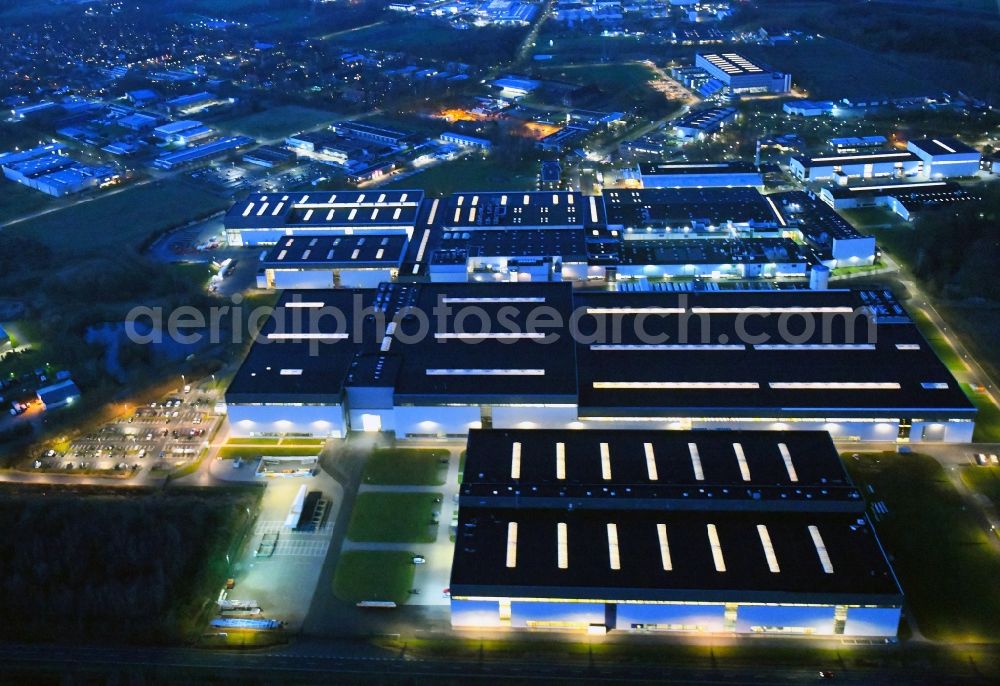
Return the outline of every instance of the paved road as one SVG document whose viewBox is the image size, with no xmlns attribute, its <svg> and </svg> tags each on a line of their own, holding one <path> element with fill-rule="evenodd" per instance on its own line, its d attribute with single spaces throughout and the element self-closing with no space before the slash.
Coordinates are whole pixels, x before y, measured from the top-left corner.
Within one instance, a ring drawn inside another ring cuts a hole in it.
<svg viewBox="0 0 1000 686">
<path fill-rule="evenodd" d="M 281 677 L 306 680 L 326 675 L 351 675 L 388 682 L 456 684 L 518 680 L 524 682 L 559 683 L 589 682 L 670 683 L 699 685 L 774 684 L 816 683 L 818 668 L 788 665 L 730 664 L 711 657 L 698 666 L 670 664 L 610 663 L 584 655 L 574 659 L 559 657 L 541 659 L 523 655 L 508 660 L 478 659 L 420 659 L 405 650 L 393 651 L 379 649 L 363 642 L 305 640 L 283 649 L 241 654 L 178 648 L 134 648 L 73 647 L 17 644 L 0 646 L 0 659 L 7 669 L 23 665 L 76 672 L 81 666 L 106 669 L 114 673 L 137 669 L 151 669 L 216 681 L 222 676 L 232 679 L 276 679 Z M 976 661 L 966 664 L 958 661 L 948 668 L 935 667 L 922 658 L 885 668 L 875 667 L 831 666 L 839 683 L 875 685 L 924 684 L 936 686 L 943 684 L 988 684 L 996 673 L 986 672 Z"/>
</svg>

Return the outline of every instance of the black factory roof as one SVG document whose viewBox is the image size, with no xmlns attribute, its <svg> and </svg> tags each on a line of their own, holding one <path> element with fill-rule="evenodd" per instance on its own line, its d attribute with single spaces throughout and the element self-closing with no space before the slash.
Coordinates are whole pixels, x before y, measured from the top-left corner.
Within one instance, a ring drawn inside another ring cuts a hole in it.
<svg viewBox="0 0 1000 686">
<path fill-rule="evenodd" d="M 360 354 L 382 359 L 377 380 L 355 372 L 352 385 L 391 386 L 399 403 L 540 402 L 578 404 L 581 417 L 664 416 L 735 416 L 780 417 L 789 414 L 820 417 L 973 417 L 974 409 L 957 383 L 891 295 L 873 291 L 733 291 L 682 293 L 574 292 L 569 283 L 395 283 L 364 291 L 286 291 L 226 395 L 245 403 L 338 395 L 352 360 Z M 291 311 L 303 318 L 292 335 L 273 336 Z M 313 322 L 306 314 L 334 306 L 342 311 L 344 323 L 331 316 Z M 373 304 L 379 308 L 381 323 L 372 316 L 355 320 L 355 310 Z M 384 339 L 388 326 L 395 322 L 399 332 Z M 288 307 L 291 299 L 307 303 Z"/>
<path fill-rule="evenodd" d="M 627 599 L 712 602 L 899 602 L 902 593 L 868 520 L 858 514 L 821 512 L 706 512 L 672 511 L 461 507 L 450 588 L 452 597 L 462 596 Z"/>
</svg>

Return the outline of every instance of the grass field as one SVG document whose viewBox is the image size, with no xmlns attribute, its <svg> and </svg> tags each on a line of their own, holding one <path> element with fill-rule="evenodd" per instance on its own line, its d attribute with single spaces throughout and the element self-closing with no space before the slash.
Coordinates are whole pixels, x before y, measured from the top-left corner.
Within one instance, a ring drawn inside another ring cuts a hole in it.
<svg viewBox="0 0 1000 686">
<path fill-rule="evenodd" d="M 988 497 L 995 507 L 1000 508 L 1000 467 L 991 467 L 975 466 L 962 469 L 961 476 L 963 482 L 971 489 Z"/>
<path fill-rule="evenodd" d="M 404 551 L 348 551 L 341 555 L 333 582 L 334 594 L 345 602 L 354 603 L 365 601 L 391 601 L 400 605 L 407 602 L 414 577 L 414 566 L 411 561 L 412 553 Z"/>
<path fill-rule="evenodd" d="M 944 641 L 971 641 L 994 640 L 1000 628 L 1000 594 L 994 593 L 995 582 L 1000 574 L 1000 557 L 988 543 L 988 536 L 949 481 L 941 466 L 932 458 L 919 454 L 876 453 L 862 455 L 859 460 L 845 459 L 848 469 L 863 491 L 866 483 L 875 487 L 870 500 L 885 500 L 889 513 L 876 524 L 879 535 L 892 560 L 918 628 L 927 637 Z"/>
<path fill-rule="evenodd" d="M 793 45 L 767 46 L 741 46 L 741 52 L 753 59 L 759 59 L 777 69 L 791 73 L 795 84 L 807 89 L 810 97 L 836 99 L 844 98 L 901 97 L 928 92 L 930 86 L 918 75 L 891 63 L 883 56 L 839 40 L 824 38 Z M 864 78 L 858 78 L 858 74 L 864 74 Z"/>
<path fill-rule="evenodd" d="M 203 287 L 207 285 L 210 279 L 216 272 L 209 264 L 202 262 L 191 262 L 189 263 L 173 263 L 168 265 L 170 269 L 184 279 Z"/>
<path fill-rule="evenodd" d="M 529 161 L 515 169 L 504 169 L 478 156 L 468 156 L 461 159 L 436 165 L 426 170 L 403 179 L 386 184 L 384 188 L 422 188 L 428 196 L 446 195 L 459 191 L 536 190 L 538 166 Z"/>
<path fill-rule="evenodd" d="M 977 392 L 965 385 L 963 389 L 970 400 L 978 410 L 973 440 L 980 442 L 993 442 L 1000 441 L 1000 409 L 985 395 Z M 922 311 L 911 308 L 909 310 L 912 318 L 934 351 L 945 365 L 954 372 L 968 369 L 965 363 L 945 338 Z M 965 339 L 975 339 L 978 333 L 966 331 Z M 953 320 L 952 316 L 948 315 L 948 322 Z"/>
<path fill-rule="evenodd" d="M 86 201 L 10 226 L 4 230 L 34 238 L 49 245 L 57 252 L 69 253 L 84 249 L 121 251 L 137 247 L 150 235 L 192 221 L 228 207 L 229 202 L 181 180 L 174 178 L 124 189 L 118 192 L 99 194 Z"/>
<path fill-rule="evenodd" d="M 374 25 L 336 33 L 331 40 L 338 45 L 366 47 L 377 45 L 383 50 L 411 52 L 418 42 L 423 51 L 432 50 L 436 47 L 446 47 L 458 40 L 469 40 L 474 36 L 474 31 L 460 31 L 449 28 L 440 21 L 417 18 L 407 18 L 407 22 L 380 22 Z"/>
<path fill-rule="evenodd" d="M 320 446 L 308 446 L 265 444 L 248 445 L 244 444 L 232 445 L 228 444 L 219 449 L 219 457 L 223 459 L 235 459 L 241 457 L 245 459 L 254 459 L 263 455 L 284 457 L 311 456 L 319 455 Z"/>
<path fill-rule="evenodd" d="M 0 184 L 0 224 L 28 214 L 46 209 L 57 202 L 55 198 L 7 179 L 1 179 Z"/>
<path fill-rule="evenodd" d="M 326 444 L 326 440 L 321 438 L 301 438 L 297 437 L 289 438 L 263 437 L 237 437 L 226 440 L 226 446 L 301 446 L 320 447 Z"/>
<path fill-rule="evenodd" d="M 366 464 L 363 481 L 368 484 L 401 485 L 444 485 L 447 468 L 447 461 L 442 464 L 441 459 L 447 460 L 449 454 L 448 450 L 432 449 L 394 448 L 374 451 Z"/>
<path fill-rule="evenodd" d="M 912 226 L 903 220 L 897 215 L 885 207 L 864 207 L 842 210 L 838 211 L 851 223 L 862 231 L 881 228 L 887 225 L 904 229 L 908 228 L 912 230 Z"/>
<path fill-rule="evenodd" d="M 440 508 L 440 494 L 418 493 L 363 493 L 358 496 L 352 513 L 347 536 L 354 541 L 377 542 L 403 542 L 430 543 L 436 540 L 437 525 L 432 525 L 432 513 Z"/>
<path fill-rule="evenodd" d="M 647 82 L 655 79 L 655 75 L 647 65 L 629 62 L 625 63 L 570 65 L 551 65 L 536 69 L 534 75 L 542 79 L 564 81 L 581 85 L 593 85 L 605 91 L 614 93 L 618 103 L 638 95 L 648 90 Z"/>
<path fill-rule="evenodd" d="M 1000 348 L 993 343 L 1000 337 L 1000 308 L 975 305 L 963 306 L 946 304 L 937 306 L 938 311 L 962 338 L 964 344 L 993 378 L 1000 376 Z"/>
<path fill-rule="evenodd" d="M 262 141 L 270 141 L 335 121 L 338 115 L 333 112 L 295 105 L 287 105 L 271 108 L 265 111 L 236 117 L 218 122 L 219 128 L 238 134 L 250 136 Z"/>
</svg>

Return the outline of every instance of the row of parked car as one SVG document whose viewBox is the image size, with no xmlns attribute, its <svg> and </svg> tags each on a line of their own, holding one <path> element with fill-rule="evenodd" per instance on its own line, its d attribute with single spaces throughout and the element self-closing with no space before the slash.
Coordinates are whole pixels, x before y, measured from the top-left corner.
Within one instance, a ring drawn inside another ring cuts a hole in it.
<svg viewBox="0 0 1000 686">
<path fill-rule="evenodd" d="M 993 465 L 1000 465 L 1000 459 L 997 454 L 991 454 L 977 453 L 975 456 L 976 463 L 982 466 Z"/>
</svg>

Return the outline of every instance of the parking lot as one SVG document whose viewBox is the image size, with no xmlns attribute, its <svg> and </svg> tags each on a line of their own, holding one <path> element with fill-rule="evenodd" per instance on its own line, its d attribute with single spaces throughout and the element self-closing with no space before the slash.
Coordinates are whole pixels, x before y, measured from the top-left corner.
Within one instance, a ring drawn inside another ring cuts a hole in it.
<svg viewBox="0 0 1000 686">
<path fill-rule="evenodd" d="M 37 457 L 32 466 L 33 470 L 91 474 L 98 473 L 121 476 L 143 472 L 165 474 L 198 459 L 222 418 L 214 413 L 215 395 L 195 389 L 186 391 L 182 390 L 163 399 L 138 407 L 129 414 L 90 433 L 73 440 L 65 452 L 49 451 Z"/>
</svg>

